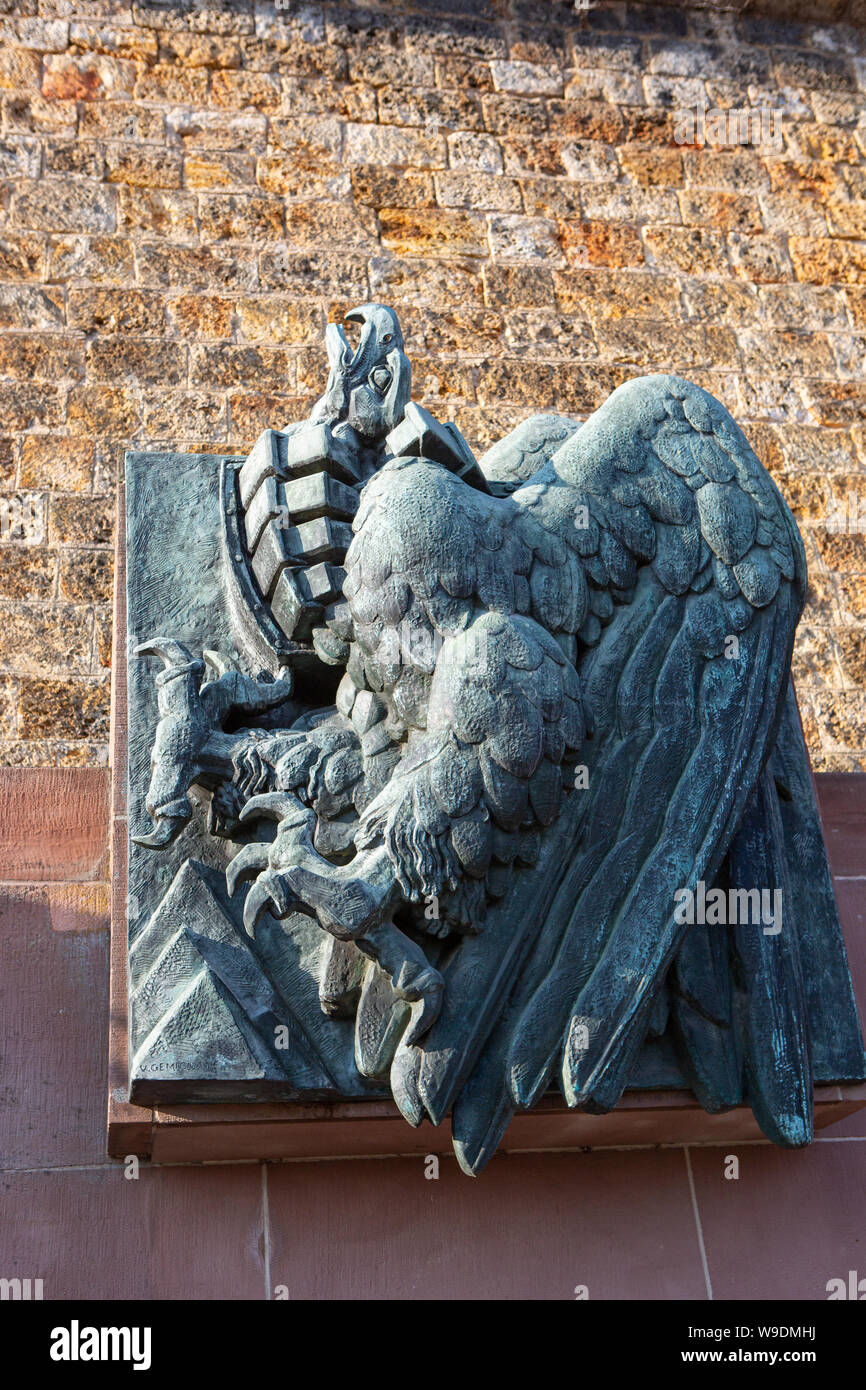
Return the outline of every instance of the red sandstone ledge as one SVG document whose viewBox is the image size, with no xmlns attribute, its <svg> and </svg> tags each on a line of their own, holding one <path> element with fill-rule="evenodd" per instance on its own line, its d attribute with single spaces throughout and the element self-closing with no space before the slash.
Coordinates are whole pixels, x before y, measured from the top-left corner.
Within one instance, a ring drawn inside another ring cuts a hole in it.
<svg viewBox="0 0 866 1390">
<path fill-rule="evenodd" d="M 133 1153 L 160 1162 L 260 1159 L 307 1159 L 444 1154 L 451 1153 L 450 1123 L 411 1129 L 392 1102 L 358 1102 L 332 1105 L 175 1106 L 145 1112 L 127 1105 L 109 1112 L 109 1154 L 118 1159 Z M 516 1115 L 497 1151 L 515 1153 L 614 1147 L 648 1147 L 660 1145 L 721 1145 L 764 1140 L 749 1107 L 739 1107 L 715 1117 L 705 1113 L 690 1094 L 677 1091 L 627 1093 L 615 1111 L 601 1117 L 568 1110 L 562 1102 L 541 1102 L 529 1113 Z M 819 1131 L 866 1107 L 866 1085 L 815 1088 L 815 1130 Z"/>
</svg>

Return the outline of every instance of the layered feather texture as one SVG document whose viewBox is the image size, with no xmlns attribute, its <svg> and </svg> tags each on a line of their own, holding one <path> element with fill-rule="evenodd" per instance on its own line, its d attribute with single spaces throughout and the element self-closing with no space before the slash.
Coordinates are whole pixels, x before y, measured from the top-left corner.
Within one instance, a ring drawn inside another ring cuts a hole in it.
<svg viewBox="0 0 866 1390">
<path fill-rule="evenodd" d="M 668 1012 L 661 990 L 683 940 L 669 909 L 677 889 L 717 870 L 773 746 L 806 579 L 802 543 L 783 499 L 726 410 L 706 392 L 677 378 L 660 375 L 625 384 L 584 424 L 535 416 L 481 461 L 504 495 L 486 495 L 425 459 L 395 459 L 365 485 L 346 562 L 344 637 L 351 645 L 348 673 L 356 688 L 374 691 L 389 710 L 384 725 L 402 757 L 364 812 L 354 843 L 360 848 L 384 842 L 406 899 L 443 898 L 444 911 L 418 925 L 445 932 L 487 927 L 447 960 L 444 1008 L 423 1048 L 398 1046 L 391 1072 L 393 1090 L 408 1117 L 440 1119 L 457 1097 L 455 1140 L 467 1168 L 478 1169 L 515 1106 L 531 1103 L 554 1074 L 570 1103 L 606 1108 L 617 1101 L 646 1033 L 664 1027 Z M 543 860 L 533 912 L 513 866 L 538 860 Z M 579 793 L 562 773 L 579 756 L 590 767 L 589 789 Z M 726 1053 L 712 1084 L 729 1093 L 733 1054 Z M 712 1022 L 712 1001 L 693 1000 Z"/>
<path fill-rule="evenodd" d="M 476 928 L 484 921 L 486 899 L 505 895 L 514 863 L 532 864 L 537 859 L 539 834 L 557 818 L 563 793 L 562 764 L 578 752 L 585 732 L 577 673 L 555 640 L 526 617 L 487 612 L 444 641 L 431 682 L 426 733 L 415 735 L 398 770 L 365 812 L 355 843 L 360 849 L 384 840 L 405 897 L 414 902 L 433 897 L 441 900 L 439 913 L 424 924 L 433 933 Z"/>
</svg>

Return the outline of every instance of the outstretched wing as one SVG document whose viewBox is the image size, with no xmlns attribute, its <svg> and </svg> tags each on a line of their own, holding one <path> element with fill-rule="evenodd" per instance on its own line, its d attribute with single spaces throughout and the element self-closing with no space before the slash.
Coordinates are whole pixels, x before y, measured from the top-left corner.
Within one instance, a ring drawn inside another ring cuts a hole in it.
<svg viewBox="0 0 866 1390">
<path fill-rule="evenodd" d="M 623 604 L 578 660 L 584 699 L 595 732 L 586 749 L 588 788 L 574 794 L 582 808 L 566 829 L 574 837 L 558 850 L 570 859 L 544 922 L 515 975 L 498 1021 L 481 1046 L 474 1040 L 476 1062 L 454 1107 L 454 1143 L 465 1166 L 476 1171 L 494 1147 L 515 1105 L 532 1105 L 557 1070 L 568 1103 L 608 1110 L 619 1098 L 650 1025 L 654 1004 L 687 930 L 675 919 L 676 891 L 713 881 L 773 745 L 786 686 L 794 633 L 804 597 L 805 563 L 799 535 L 780 495 L 727 412 L 709 394 L 674 377 L 643 378 L 622 388 L 557 452 L 552 463 L 558 479 L 582 497 L 591 523 L 580 538 L 591 585 Z M 531 509 L 545 510 L 544 489 L 537 489 Z"/>
</svg>

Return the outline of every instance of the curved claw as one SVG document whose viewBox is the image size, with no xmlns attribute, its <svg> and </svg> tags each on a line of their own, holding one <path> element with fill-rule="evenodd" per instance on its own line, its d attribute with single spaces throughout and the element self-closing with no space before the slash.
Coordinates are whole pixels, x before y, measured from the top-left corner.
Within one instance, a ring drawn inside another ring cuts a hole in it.
<svg viewBox="0 0 866 1390">
<path fill-rule="evenodd" d="M 250 799 L 240 812 L 239 818 L 241 822 L 262 817 L 291 825 L 304 823 L 314 818 L 314 813 L 302 804 L 297 797 L 287 792 L 273 792 L 259 795 Z"/>
<path fill-rule="evenodd" d="M 397 990 L 397 994 L 405 998 L 412 996 L 412 1005 L 410 1023 L 403 1039 L 405 1046 L 412 1046 L 433 1026 L 441 1010 L 444 994 L 444 981 L 439 972 L 431 966 L 417 977 L 410 988 Z"/>
<path fill-rule="evenodd" d="M 134 843 L 146 848 L 163 848 L 170 844 L 176 837 L 180 831 L 188 822 L 189 817 L 179 816 L 164 816 L 156 819 L 153 829 L 146 834 L 132 837 Z"/>
<path fill-rule="evenodd" d="M 260 917 L 267 911 L 276 918 L 282 918 L 288 915 L 295 905 L 296 900 L 286 889 L 278 876 L 269 871 L 260 876 L 250 890 L 244 905 L 243 922 L 245 930 L 250 937 L 254 938 L 256 925 Z"/>
<path fill-rule="evenodd" d="M 428 1032 L 438 1018 L 442 1005 L 444 991 L 441 984 L 435 989 L 431 990 L 420 999 L 412 1004 L 410 1022 L 403 1039 L 404 1045 L 408 1047 L 414 1044 Z"/>
<path fill-rule="evenodd" d="M 269 859 L 269 844 L 252 843 L 243 847 L 228 864 L 225 871 L 226 884 L 229 896 L 233 896 L 239 883 L 260 873 L 268 867 Z"/>
</svg>

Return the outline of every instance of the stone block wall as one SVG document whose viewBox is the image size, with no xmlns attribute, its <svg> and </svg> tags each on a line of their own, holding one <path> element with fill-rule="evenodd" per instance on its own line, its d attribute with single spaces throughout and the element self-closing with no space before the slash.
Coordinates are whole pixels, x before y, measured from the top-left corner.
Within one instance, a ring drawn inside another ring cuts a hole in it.
<svg viewBox="0 0 866 1390">
<path fill-rule="evenodd" d="M 25 765 L 98 764 L 107 760 L 114 485 L 124 447 L 244 451 L 262 429 L 302 417 L 324 385 L 324 323 L 367 298 L 393 303 L 403 317 L 418 398 L 484 448 L 529 412 L 550 407 L 584 417 L 622 380 L 646 371 L 675 370 L 703 384 L 732 410 L 794 509 L 806 539 L 813 591 L 796 650 L 795 671 L 812 754 L 819 769 L 866 770 L 866 32 L 859 4 L 776 4 L 783 17 L 729 7 L 636 6 L 568 0 L 410 0 L 373 6 L 250 0 L 0 0 L 0 763 Z"/>
</svg>

